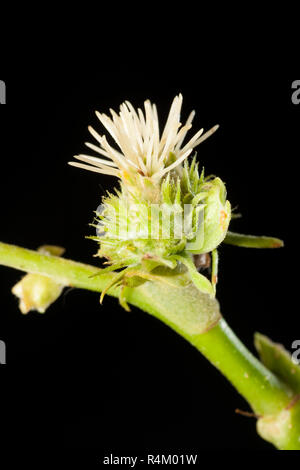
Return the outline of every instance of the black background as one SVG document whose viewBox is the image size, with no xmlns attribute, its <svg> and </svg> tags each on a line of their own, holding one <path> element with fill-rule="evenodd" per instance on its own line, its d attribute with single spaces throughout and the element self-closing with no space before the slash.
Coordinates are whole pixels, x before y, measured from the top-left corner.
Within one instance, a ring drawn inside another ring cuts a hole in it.
<svg viewBox="0 0 300 470">
<path fill-rule="evenodd" d="M 299 339 L 299 308 L 294 305 L 298 287 L 298 274 L 291 269 L 297 262 L 298 199 L 299 183 L 296 168 L 299 152 L 300 107 L 291 103 L 291 81 L 264 75 L 187 73 L 184 80 L 158 73 L 153 79 L 137 62 L 136 74 L 123 69 L 117 75 L 99 65 L 91 74 L 79 75 L 76 67 L 67 71 L 39 70 L 30 74 L 24 68 L 13 77 L 1 76 L 7 85 L 7 105 L 0 107 L 1 129 L 0 154 L 1 240 L 34 249 L 44 243 L 66 246 L 66 257 L 97 265 L 94 242 L 84 239 L 93 230 L 88 226 L 103 194 L 117 183 L 114 179 L 72 168 L 66 165 L 73 155 L 85 151 L 84 142 L 91 139 L 86 128 L 90 123 L 100 129 L 93 110 L 108 112 L 109 107 L 116 109 L 126 98 L 139 107 L 147 97 L 156 103 L 163 123 L 173 98 L 179 92 L 183 93 L 183 121 L 195 109 L 194 131 L 220 123 L 220 131 L 198 148 L 198 159 L 208 172 L 217 174 L 226 182 L 229 201 L 242 212 L 243 218 L 232 222 L 231 228 L 244 233 L 272 235 L 285 239 L 285 249 L 272 251 L 250 250 L 225 246 L 220 247 L 220 271 L 218 293 L 223 315 L 244 343 L 253 351 L 253 333 L 258 331 L 285 345 L 289 351 L 294 340 Z M 18 310 L 16 301 L 9 290 L 21 278 L 21 273 L 0 266 L 1 292 L 0 338 L 7 343 L 7 365 L 1 367 L 2 412 L 6 418 L 5 435 L 15 448 L 46 447 L 52 452 L 60 447 L 72 456 L 81 453 L 99 458 L 108 454 L 133 455 L 145 453 L 200 453 L 204 450 L 274 450 L 256 435 L 255 420 L 235 415 L 235 409 L 249 410 L 248 405 L 222 376 L 191 346 L 164 324 L 135 308 L 129 314 L 122 310 L 115 299 L 106 296 L 103 306 L 99 306 L 99 295 L 85 291 L 67 289 L 45 315 L 34 313 L 24 316 Z"/>
</svg>

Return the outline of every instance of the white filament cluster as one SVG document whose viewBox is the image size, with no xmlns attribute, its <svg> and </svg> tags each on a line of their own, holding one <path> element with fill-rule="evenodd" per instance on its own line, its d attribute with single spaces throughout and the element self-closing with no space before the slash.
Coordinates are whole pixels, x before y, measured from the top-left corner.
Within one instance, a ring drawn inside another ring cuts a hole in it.
<svg viewBox="0 0 300 470">
<path fill-rule="evenodd" d="M 69 162 L 70 165 L 96 172 L 116 176 L 123 179 L 125 174 L 136 172 L 143 176 L 148 177 L 154 182 L 158 182 L 164 175 L 178 166 L 190 155 L 194 148 L 214 133 L 220 126 L 215 126 L 203 135 L 203 128 L 197 132 L 184 146 L 183 142 L 188 131 L 191 127 L 195 112 L 191 112 L 184 126 L 180 122 L 180 115 L 183 99 L 181 93 L 174 98 L 162 135 L 160 135 L 159 124 L 156 105 L 147 100 L 144 104 L 144 113 L 140 108 L 136 111 L 130 102 L 126 101 L 121 105 L 119 115 L 114 111 L 110 109 L 111 117 L 96 112 L 97 117 L 112 137 L 119 148 L 118 150 L 111 146 L 104 135 L 99 135 L 93 128 L 89 127 L 90 132 L 99 145 L 85 143 L 90 148 L 105 158 L 100 158 L 82 154 L 74 157 L 78 160 L 86 163 Z M 172 154 L 172 162 L 169 161 L 170 154 Z"/>
</svg>

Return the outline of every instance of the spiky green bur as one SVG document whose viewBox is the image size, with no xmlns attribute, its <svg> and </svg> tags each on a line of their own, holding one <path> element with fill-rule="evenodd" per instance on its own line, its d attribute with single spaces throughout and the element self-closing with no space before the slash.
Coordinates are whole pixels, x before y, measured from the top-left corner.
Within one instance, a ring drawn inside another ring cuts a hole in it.
<svg viewBox="0 0 300 470">
<path fill-rule="evenodd" d="M 101 244 L 97 256 L 106 258 L 111 266 L 107 269 L 117 269 L 123 267 L 139 268 L 139 277 L 143 277 L 142 273 L 149 273 L 159 266 L 164 266 L 170 269 L 174 269 L 183 266 L 189 271 L 191 279 L 198 288 L 204 292 L 215 295 L 216 272 L 213 273 L 212 283 L 197 271 L 192 261 L 192 255 L 213 252 L 224 239 L 226 235 L 231 216 L 231 209 L 230 204 L 226 199 L 226 192 L 224 184 L 220 178 L 205 178 L 204 171 L 199 175 L 198 165 L 194 157 L 190 165 L 186 162 L 180 169 L 170 173 L 157 184 L 148 178 L 137 176 L 135 181 L 133 175 L 127 175 L 127 184 L 121 183 L 121 189 L 103 198 L 102 213 L 97 215 L 98 229 L 97 237 L 92 237 Z M 123 278 L 120 274 L 120 283 Z"/>
</svg>

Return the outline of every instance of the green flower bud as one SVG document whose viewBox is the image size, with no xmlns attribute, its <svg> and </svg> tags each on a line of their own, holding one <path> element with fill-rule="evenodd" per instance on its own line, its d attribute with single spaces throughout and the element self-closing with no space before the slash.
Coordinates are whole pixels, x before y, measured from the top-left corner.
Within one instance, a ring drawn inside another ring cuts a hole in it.
<svg viewBox="0 0 300 470">
<path fill-rule="evenodd" d="M 39 274 L 26 274 L 12 289 L 12 293 L 19 298 L 19 306 L 20 310 L 24 315 L 31 311 L 37 311 L 40 313 L 44 313 L 51 304 L 54 303 L 61 294 L 64 286 L 59 284 L 50 278 Z M 39 248 L 38 251 L 43 254 L 59 256 L 63 254 L 65 250 L 60 247 L 47 245 Z"/>
</svg>

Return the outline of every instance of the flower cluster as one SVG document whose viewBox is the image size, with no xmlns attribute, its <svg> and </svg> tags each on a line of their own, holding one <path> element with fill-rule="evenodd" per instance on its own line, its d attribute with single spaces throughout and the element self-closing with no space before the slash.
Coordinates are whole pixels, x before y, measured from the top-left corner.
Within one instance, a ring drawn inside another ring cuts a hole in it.
<svg viewBox="0 0 300 470">
<path fill-rule="evenodd" d="M 118 282 L 124 286 L 131 269 L 138 270 L 140 278 L 148 279 L 148 274 L 160 266 L 175 270 L 184 266 L 189 271 L 192 281 L 204 292 L 214 295 L 217 278 L 217 256 L 216 249 L 226 236 L 231 216 L 231 205 L 226 199 L 225 185 L 219 177 L 205 177 L 204 170 L 199 173 L 199 165 L 194 157 L 189 164 L 187 160 L 195 147 L 205 140 L 217 130 L 217 125 L 204 134 L 201 128 L 186 144 L 184 141 L 188 131 L 191 127 L 195 112 L 191 113 L 183 127 L 180 121 L 182 95 L 174 98 L 162 135 L 160 131 L 156 106 L 148 100 L 144 103 L 145 111 L 137 110 L 127 101 L 121 105 L 119 115 L 110 109 L 111 117 L 97 112 L 97 116 L 118 146 L 118 150 L 109 144 L 105 136 L 98 134 L 91 126 L 89 130 L 99 145 L 87 143 L 88 147 L 101 155 L 101 158 L 87 155 L 74 156 L 79 162 L 69 162 L 73 166 L 104 174 L 116 176 L 120 179 L 120 189 L 104 198 L 101 211 L 97 215 L 97 236 L 93 237 L 100 245 L 98 255 L 107 259 L 110 266 L 105 270 L 123 269 L 118 277 Z M 213 255 L 211 283 L 203 274 L 198 273 L 193 261 L 193 255 L 211 252 Z"/>
</svg>

